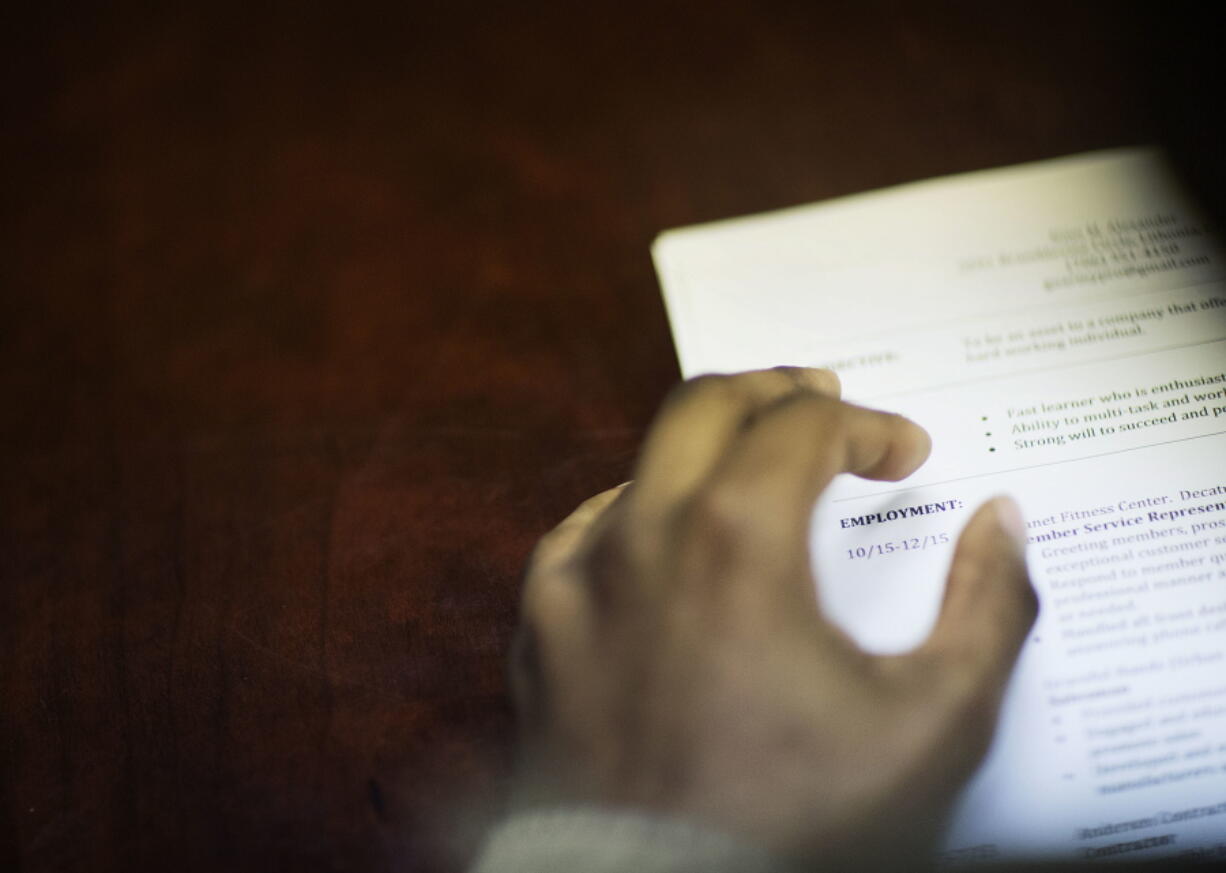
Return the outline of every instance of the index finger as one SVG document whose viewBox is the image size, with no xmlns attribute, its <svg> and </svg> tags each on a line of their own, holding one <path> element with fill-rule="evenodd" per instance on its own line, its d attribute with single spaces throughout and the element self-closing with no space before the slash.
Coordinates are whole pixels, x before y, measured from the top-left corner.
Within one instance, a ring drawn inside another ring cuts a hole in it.
<svg viewBox="0 0 1226 873">
<path fill-rule="evenodd" d="M 871 479 L 898 480 L 910 474 L 926 460 L 932 442 L 922 427 L 902 416 L 852 405 L 829 398 L 810 395 L 788 398 L 763 415 L 737 440 L 717 469 L 713 472 L 704 488 L 715 505 L 736 507 L 753 539 L 752 553 L 764 559 L 782 550 L 807 567 L 809 521 L 818 496 L 838 473 L 849 472 Z"/>
<path fill-rule="evenodd" d="M 841 388 L 833 371 L 794 367 L 780 367 L 726 376 L 704 376 L 686 382 L 674 392 L 664 406 L 646 439 L 636 469 L 633 502 L 637 514 L 657 518 L 691 495 L 725 454 L 731 442 L 758 416 L 781 400 L 794 395 L 817 394 L 837 397 Z"/>
</svg>

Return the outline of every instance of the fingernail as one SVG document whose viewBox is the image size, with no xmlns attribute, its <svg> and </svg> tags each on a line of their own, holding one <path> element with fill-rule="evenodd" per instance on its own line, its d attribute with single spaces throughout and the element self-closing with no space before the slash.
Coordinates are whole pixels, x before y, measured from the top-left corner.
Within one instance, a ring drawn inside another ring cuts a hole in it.
<svg viewBox="0 0 1226 873">
<path fill-rule="evenodd" d="M 1014 540 L 1020 550 L 1025 547 L 1027 540 L 1027 532 L 1023 516 L 1020 507 L 1013 498 L 1005 496 L 999 496 L 993 502 L 996 515 L 999 524 Z"/>
</svg>

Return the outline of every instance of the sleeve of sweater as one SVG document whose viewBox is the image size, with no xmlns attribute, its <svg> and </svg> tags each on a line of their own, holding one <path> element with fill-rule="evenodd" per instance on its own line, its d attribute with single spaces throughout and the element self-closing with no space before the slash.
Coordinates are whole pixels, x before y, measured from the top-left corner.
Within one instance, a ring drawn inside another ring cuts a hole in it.
<svg viewBox="0 0 1226 873">
<path fill-rule="evenodd" d="M 692 824 L 638 813 L 579 809 L 516 813 L 495 827 L 470 873 L 630 873 L 784 873 L 791 869 L 764 851 L 721 833 Z"/>
</svg>

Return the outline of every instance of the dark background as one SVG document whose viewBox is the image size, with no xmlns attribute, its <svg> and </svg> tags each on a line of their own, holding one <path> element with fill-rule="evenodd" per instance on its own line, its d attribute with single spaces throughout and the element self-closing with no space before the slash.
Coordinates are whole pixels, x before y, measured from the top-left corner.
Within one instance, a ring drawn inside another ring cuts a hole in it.
<svg viewBox="0 0 1226 873">
<path fill-rule="evenodd" d="M 503 801 L 513 724 L 502 675 L 523 562 L 535 539 L 585 496 L 628 478 L 637 440 L 678 372 L 647 248 L 658 230 L 938 175 L 1121 145 L 1167 143 L 1214 209 L 1221 207 L 1219 32 L 1208 18 L 1141 4 L 657 3 L 348 3 L 321 10 L 297 4 L 48 4 L 4 13 L 0 206 L 0 870 L 459 870 Z"/>
</svg>

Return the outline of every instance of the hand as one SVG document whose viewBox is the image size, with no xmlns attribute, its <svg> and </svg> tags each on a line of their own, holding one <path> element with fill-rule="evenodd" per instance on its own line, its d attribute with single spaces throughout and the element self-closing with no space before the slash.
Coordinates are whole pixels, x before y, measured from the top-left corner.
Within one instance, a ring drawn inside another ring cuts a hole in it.
<svg viewBox="0 0 1226 873">
<path fill-rule="evenodd" d="M 811 512 L 819 493 L 841 471 L 886 481 L 906 477 L 927 458 L 928 434 L 908 419 L 839 402 L 836 377 L 827 371 L 780 369 L 689 381 L 671 396 L 646 440 L 633 483 L 593 497 L 540 542 L 528 572 L 512 675 L 522 734 L 520 801 L 526 804 L 591 804 L 647 809 L 712 825 L 783 854 L 876 865 L 930 850 L 957 791 L 984 755 L 996 721 L 1002 690 L 1037 611 L 1022 555 L 1023 526 L 1015 503 L 999 497 L 977 510 L 956 545 L 939 620 L 928 642 L 904 656 L 870 657 L 821 616 L 807 547 Z"/>
</svg>

